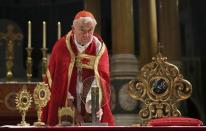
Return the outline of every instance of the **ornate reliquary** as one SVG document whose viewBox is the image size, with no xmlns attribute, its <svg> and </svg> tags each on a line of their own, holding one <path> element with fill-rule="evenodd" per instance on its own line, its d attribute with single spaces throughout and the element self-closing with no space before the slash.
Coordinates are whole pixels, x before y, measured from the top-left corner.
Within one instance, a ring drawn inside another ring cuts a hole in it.
<svg viewBox="0 0 206 131">
<path fill-rule="evenodd" d="M 179 102 L 186 99 L 190 97 L 192 93 L 192 85 L 187 80 L 183 79 L 183 75 L 181 74 L 180 73 L 178 68 L 174 65 L 166 61 L 167 59 L 165 56 L 164 58 L 160 52 L 156 54 L 156 56 L 152 58 L 152 62 L 145 65 L 140 70 L 136 80 L 133 80 L 129 82 L 128 87 L 128 92 L 131 97 L 137 100 L 139 100 L 143 103 L 140 111 L 139 112 L 139 117 L 142 118 L 145 122 L 149 120 L 149 119 L 165 117 L 172 116 L 181 116 L 181 113 L 178 108 Z"/>
</svg>

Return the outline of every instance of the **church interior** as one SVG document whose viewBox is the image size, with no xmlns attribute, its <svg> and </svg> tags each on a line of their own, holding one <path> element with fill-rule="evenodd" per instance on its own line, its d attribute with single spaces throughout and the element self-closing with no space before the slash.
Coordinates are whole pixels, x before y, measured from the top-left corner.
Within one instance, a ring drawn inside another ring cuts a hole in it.
<svg viewBox="0 0 206 131">
<path fill-rule="evenodd" d="M 131 126 L 136 124 L 141 125 L 143 121 L 140 116 L 143 105 L 148 102 L 135 96 L 131 97 L 128 93 L 128 85 L 133 80 L 141 81 L 141 74 L 147 74 L 149 71 L 144 72 L 148 67 L 160 57 L 161 60 L 167 57 L 166 64 L 173 65 L 172 68 L 178 69 L 177 74 L 180 75 L 183 82 L 187 81 L 191 84 L 185 83 L 190 90 L 179 99 L 177 105 L 182 117 L 194 118 L 200 120 L 203 124 L 206 123 L 206 96 L 204 95 L 206 83 L 206 54 L 206 15 L 205 0 L 109 0 L 0 0 L 0 126 L 7 125 L 15 125 L 21 121 L 21 114 L 17 111 L 16 102 L 16 94 L 25 84 L 31 92 L 38 82 L 42 82 L 44 77 L 47 64 L 48 57 L 51 52 L 54 45 L 58 38 L 67 34 L 71 29 L 73 19 L 76 13 L 81 10 L 87 10 L 93 13 L 97 21 L 95 32 L 100 34 L 106 45 L 109 53 L 110 73 L 111 84 L 110 89 L 110 105 L 115 121 L 115 126 Z M 26 121 L 32 124 L 37 118 L 36 111 L 32 102 L 31 107 L 26 114 Z M 133 82 L 131 89 L 131 93 L 137 83 Z M 175 83 L 166 85 L 172 88 Z M 29 27 L 31 32 L 30 37 L 28 34 Z M 173 89 L 168 92 L 172 96 Z M 163 76 L 166 78 L 161 80 L 166 81 L 167 76 Z M 168 83 L 173 80 L 172 76 Z M 158 76 L 154 72 L 153 76 Z M 159 99 L 158 95 L 155 99 Z M 160 56 L 157 54 L 161 52 Z M 156 94 L 159 94 L 157 90 Z"/>
</svg>

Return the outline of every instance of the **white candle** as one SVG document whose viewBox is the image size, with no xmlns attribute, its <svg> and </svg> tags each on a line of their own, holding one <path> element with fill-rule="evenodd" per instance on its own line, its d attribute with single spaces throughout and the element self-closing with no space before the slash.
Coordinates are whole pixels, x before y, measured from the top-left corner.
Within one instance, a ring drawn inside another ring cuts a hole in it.
<svg viewBox="0 0 206 131">
<path fill-rule="evenodd" d="M 58 30 L 57 35 L 57 39 L 60 39 L 61 35 L 61 24 L 62 23 L 58 22 Z"/>
<path fill-rule="evenodd" d="M 46 23 L 47 22 L 43 21 L 43 48 L 46 48 Z"/>
<path fill-rule="evenodd" d="M 31 48 L 31 21 L 28 21 L 28 48 Z"/>
</svg>

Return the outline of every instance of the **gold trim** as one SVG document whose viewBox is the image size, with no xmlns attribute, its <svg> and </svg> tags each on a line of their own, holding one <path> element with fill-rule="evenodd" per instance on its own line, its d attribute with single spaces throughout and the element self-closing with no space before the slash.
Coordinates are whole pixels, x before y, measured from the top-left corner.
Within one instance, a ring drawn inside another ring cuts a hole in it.
<svg viewBox="0 0 206 131">
<path fill-rule="evenodd" d="M 94 70 L 95 76 L 97 79 L 97 86 L 100 87 L 100 93 L 104 95 L 102 92 L 102 87 L 100 83 L 100 76 L 98 71 L 98 67 L 99 61 L 104 52 L 106 48 L 105 44 L 103 42 L 102 45 L 100 52 L 97 54 L 96 59 L 94 65 Z M 103 100 L 99 100 L 101 101 L 101 105 L 105 104 L 107 103 L 103 103 Z"/>
<path fill-rule="evenodd" d="M 93 69 L 94 69 L 94 65 L 96 57 L 97 56 L 85 54 L 78 54 L 76 57 L 76 66 L 80 68 Z M 84 60 L 87 60 L 87 63 L 84 63 Z"/>
<path fill-rule="evenodd" d="M 98 87 L 101 87 L 100 89 L 100 93 L 103 94 L 102 92 L 102 86 L 99 85 L 101 85 L 100 82 L 100 76 L 98 72 L 98 67 L 99 61 L 101 57 L 104 52 L 106 47 L 104 43 L 100 43 L 102 44 L 102 46 L 99 52 L 96 57 L 95 61 L 94 62 L 94 70 L 95 76 L 97 79 L 97 83 Z M 71 56 L 71 61 L 69 66 L 68 75 L 68 84 L 69 86 L 71 76 L 73 69 L 75 61 L 75 56 L 71 48 L 70 41 L 70 39 L 71 31 L 67 34 L 66 39 L 66 41 L 67 47 Z M 67 99 L 65 105 L 68 106 Z M 90 56 L 88 55 L 84 54 L 86 55 L 84 56 Z M 101 102 L 102 103 L 103 103 L 102 99 Z"/>
<path fill-rule="evenodd" d="M 75 55 L 71 48 L 70 40 L 71 32 L 71 31 L 67 34 L 66 39 L 66 45 L 69 52 L 71 56 L 71 61 L 68 68 L 69 68 L 68 71 L 68 84 L 66 85 L 70 85 L 71 74 L 72 74 L 73 69 L 75 61 Z M 65 105 L 67 108 L 68 104 L 67 99 L 66 100 Z M 66 87 L 69 88 L 69 87 L 70 86 Z M 67 90 L 69 90 L 68 88 Z"/>
<path fill-rule="evenodd" d="M 47 76 L 48 82 L 50 89 L 52 84 L 51 74 L 48 68 L 46 74 Z"/>
</svg>

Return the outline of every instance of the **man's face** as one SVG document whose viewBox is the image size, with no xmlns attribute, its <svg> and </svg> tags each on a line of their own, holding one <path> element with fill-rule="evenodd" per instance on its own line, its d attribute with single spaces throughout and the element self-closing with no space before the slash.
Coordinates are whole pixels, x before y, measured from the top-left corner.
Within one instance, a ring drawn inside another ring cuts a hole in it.
<svg viewBox="0 0 206 131">
<path fill-rule="evenodd" d="M 88 23 L 80 22 L 73 27 L 73 31 L 75 35 L 76 39 L 79 44 L 84 45 L 88 43 L 92 40 L 94 30 L 94 26 L 92 22 L 86 22 Z"/>
</svg>

